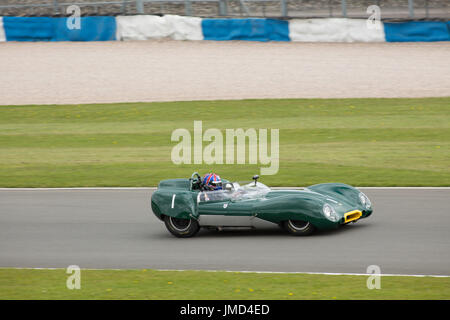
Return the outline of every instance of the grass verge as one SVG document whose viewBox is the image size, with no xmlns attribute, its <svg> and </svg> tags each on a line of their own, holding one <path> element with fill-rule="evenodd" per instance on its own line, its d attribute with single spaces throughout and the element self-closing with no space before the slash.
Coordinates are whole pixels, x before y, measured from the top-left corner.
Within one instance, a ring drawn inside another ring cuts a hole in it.
<svg viewBox="0 0 450 320">
<path fill-rule="evenodd" d="M 0 269 L 0 299 L 164 299 L 235 299 L 239 300 L 250 299 L 394 299 L 450 299 L 450 278 L 387 276 L 381 278 L 381 289 L 368 290 L 366 284 L 368 277 L 364 276 L 293 274 L 266 274 L 231 272 L 181 271 L 131 270 L 81 270 L 81 290 L 70 290 L 66 288 L 66 280 L 68 276 L 63 269 L 48 270 L 44 269 Z"/>
<path fill-rule="evenodd" d="M 194 120 L 203 120 L 203 132 L 209 128 L 218 128 L 224 133 L 226 128 L 263 128 L 280 130 L 280 165 L 277 175 L 263 176 L 261 181 L 272 186 L 302 186 L 325 182 L 342 182 L 358 186 L 450 186 L 450 173 L 448 162 L 450 155 L 450 98 L 425 98 L 421 99 L 299 99 L 179 102 L 41 106 L 0 106 L 0 187 L 151 186 L 155 186 L 161 179 L 190 176 L 193 171 L 205 172 L 213 170 L 229 180 L 248 180 L 265 165 L 183 165 L 174 165 L 171 160 L 171 150 L 178 142 L 171 142 L 171 133 L 178 128 L 187 128 L 192 134 Z M 204 142 L 203 147 L 210 143 Z"/>
</svg>

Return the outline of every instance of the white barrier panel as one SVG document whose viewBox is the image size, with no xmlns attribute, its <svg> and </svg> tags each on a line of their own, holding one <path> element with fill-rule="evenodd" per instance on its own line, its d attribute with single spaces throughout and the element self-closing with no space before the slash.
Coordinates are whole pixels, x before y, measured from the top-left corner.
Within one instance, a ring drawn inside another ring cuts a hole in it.
<svg viewBox="0 0 450 320">
<path fill-rule="evenodd" d="M 201 26 L 201 18 L 193 17 L 186 17 L 167 15 L 162 17 L 149 15 L 139 15 L 137 16 L 117 16 L 116 19 L 117 31 L 116 36 L 117 40 L 145 40 L 152 39 L 171 38 L 177 40 L 203 40 L 203 36 Z"/>
<path fill-rule="evenodd" d="M 146 15 L 139 15 L 135 16 L 116 16 L 116 40 L 138 40 L 157 39 L 161 38 L 168 37 L 170 33 L 169 28 L 163 17 Z"/>
<path fill-rule="evenodd" d="M 383 24 L 379 23 L 379 29 L 371 29 L 367 27 L 367 19 L 330 18 L 328 19 L 294 19 L 289 21 L 289 36 L 291 41 L 314 42 L 385 42 L 385 37 Z"/>
<path fill-rule="evenodd" d="M 170 26 L 172 33 L 170 37 L 175 40 L 203 40 L 203 36 L 202 27 L 201 23 L 202 19 L 197 17 L 186 17 L 174 15 L 166 15 L 164 17 Z"/>
<path fill-rule="evenodd" d="M 3 19 L 4 18 L 0 17 L 0 42 L 2 42 L 6 41 L 6 37 L 3 25 Z"/>
</svg>

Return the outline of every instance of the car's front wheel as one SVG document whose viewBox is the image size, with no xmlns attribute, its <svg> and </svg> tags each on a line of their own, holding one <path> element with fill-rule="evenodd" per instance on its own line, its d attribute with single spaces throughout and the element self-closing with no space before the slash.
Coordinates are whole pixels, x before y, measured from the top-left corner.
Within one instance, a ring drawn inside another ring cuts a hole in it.
<svg viewBox="0 0 450 320">
<path fill-rule="evenodd" d="M 193 219 L 183 219 L 171 217 L 169 216 L 165 216 L 164 219 L 165 224 L 170 233 L 177 237 L 184 238 L 191 237 L 195 235 L 199 231 L 200 227 L 197 221 Z"/>
<path fill-rule="evenodd" d="M 284 226 L 287 231 L 293 235 L 298 236 L 306 236 L 311 234 L 315 231 L 315 227 L 309 222 L 308 221 L 296 220 L 289 220 L 284 222 Z"/>
</svg>

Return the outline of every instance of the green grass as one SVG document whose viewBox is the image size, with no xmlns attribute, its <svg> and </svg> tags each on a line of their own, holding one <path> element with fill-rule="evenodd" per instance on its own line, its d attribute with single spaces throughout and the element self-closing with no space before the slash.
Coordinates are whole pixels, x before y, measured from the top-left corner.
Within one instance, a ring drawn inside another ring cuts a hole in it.
<svg viewBox="0 0 450 320">
<path fill-rule="evenodd" d="M 305 99 L 179 102 L 41 106 L 0 106 L 0 187 L 64 187 L 87 186 L 155 186 L 161 179 L 190 176 L 193 171 L 205 172 L 212 170 L 231 180 L 248 180 L 263 165 L 175 165 L 170 160 L 171 149 L 176 143 L 170 141 L 172 131 L 178 128 L 186 128 L 193 132 L 193 120 L 203 120 L 203 129 L 217 128 L 223 131 L 227 128 L 276 128 L 280 130 L 280 166 L 278 174 L 262 177 L 262 181 L 271 186 L 302 186 L 324 182 L 342 182 L 359 186 L 450 186 L 450 98 L 426 98 L 422 99 Z"/>
<path fill-rule="evenodd" d="M 70 290 L 66 288 L 67 275 L 64 269 L 48 270 L 14 269 L 0 269 L 0 299 L 162 299 L 235 299 L 239 300 L 250 299 L 409 299 L 450 299 L 450 278 L 390 276 L 381 278 L 381 289 L 368 289 L 366 285 L 368 276 L 329 275 L 287 274 L 267 274 L 228 272 L 185 271 L 125 270 L 81 270 L 81 289 Z"/>
</svg>

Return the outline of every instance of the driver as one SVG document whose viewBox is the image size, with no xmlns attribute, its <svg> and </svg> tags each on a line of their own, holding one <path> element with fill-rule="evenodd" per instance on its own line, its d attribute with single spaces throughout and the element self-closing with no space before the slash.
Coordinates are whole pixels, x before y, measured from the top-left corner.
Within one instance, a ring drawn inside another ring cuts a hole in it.
<svg viewBox="0 0 450 320">
<path fill-rule="evenodd" d="M 220 176 L 214 173 L 208 173 L 210 174 L 206 174 L 203 179 L 203 188 L 208 191 L 211 191 L 222 190 L 222 182 Z"/>
</svg>

